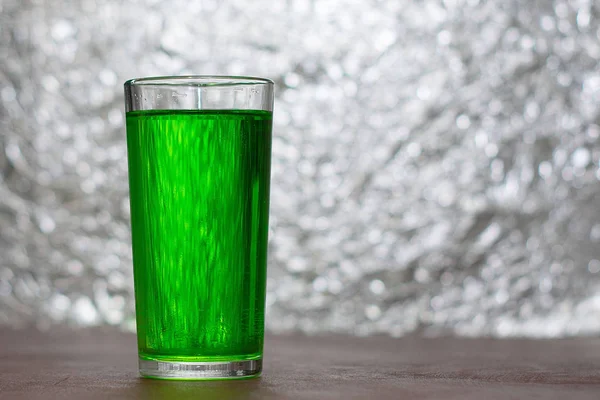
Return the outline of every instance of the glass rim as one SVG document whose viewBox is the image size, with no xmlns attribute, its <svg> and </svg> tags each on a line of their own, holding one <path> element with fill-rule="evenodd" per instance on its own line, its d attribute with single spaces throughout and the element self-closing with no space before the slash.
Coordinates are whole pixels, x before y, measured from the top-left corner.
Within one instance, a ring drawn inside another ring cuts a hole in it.
<svg viewBox="0 0 600 400">
<path fill-rule="evenodd" d="M 274 81 L 267 78 L 248 76 L 209 75 L 183 75 L 179 76 L 159 76 L 128 79 L 124 84 L 125 87 L 138 86 L 186 86 L 209 87 L 237 86 L 244 85 L 274 85 Z"/>
</svg>

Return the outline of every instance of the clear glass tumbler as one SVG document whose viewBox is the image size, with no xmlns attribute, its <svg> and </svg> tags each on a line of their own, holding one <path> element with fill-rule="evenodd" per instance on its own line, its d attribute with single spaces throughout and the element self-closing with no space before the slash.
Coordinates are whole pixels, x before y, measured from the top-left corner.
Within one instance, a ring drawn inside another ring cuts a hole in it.
<svg viewBox="0 0 600 400">
<path fill-rule="evenodd" d="M 263 78 L 216 76 L 183 76 L 133 79 L 125 83 L 127 139 L 137 327 L 140 372 L 143 377 L 170 379 L 213 379 L 254 377 L 261 373 L 263 348 L 272 128 L 273 82 Z"/>
</svg>

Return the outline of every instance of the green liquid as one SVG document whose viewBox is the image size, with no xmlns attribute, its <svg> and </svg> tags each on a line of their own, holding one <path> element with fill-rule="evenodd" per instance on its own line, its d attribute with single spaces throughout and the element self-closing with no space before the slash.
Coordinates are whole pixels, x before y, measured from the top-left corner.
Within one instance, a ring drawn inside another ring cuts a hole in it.
<svg viewBox="0 0 600 400">
<path fill-rule="evenodd" d="M 270 172 L 272 114 L 266 111 L 232 110 L 129 111 L 126 116 L 138 343 L 140 357 L 147 359 L 184 362 L 246 360 L 261 358 L 263 345 Z"/>
</svg>

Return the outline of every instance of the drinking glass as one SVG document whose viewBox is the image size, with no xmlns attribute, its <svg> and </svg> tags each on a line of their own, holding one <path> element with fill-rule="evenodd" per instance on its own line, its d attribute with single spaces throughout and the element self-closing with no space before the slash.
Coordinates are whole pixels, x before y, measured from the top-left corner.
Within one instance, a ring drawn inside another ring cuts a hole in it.
<svg viewBox="0 0 600 400">
<path fill-rule="evenodd" d="M 137 331 L 140 374 L 145 377 L 168 379 L 214 379 L 254 377 L 260 374 L 262 368 L 272 128 L 273 82 L 264 78 L 220 76 L 182 76 L 133 79 L 125 83 L 126 120 Z"/>
</svg>

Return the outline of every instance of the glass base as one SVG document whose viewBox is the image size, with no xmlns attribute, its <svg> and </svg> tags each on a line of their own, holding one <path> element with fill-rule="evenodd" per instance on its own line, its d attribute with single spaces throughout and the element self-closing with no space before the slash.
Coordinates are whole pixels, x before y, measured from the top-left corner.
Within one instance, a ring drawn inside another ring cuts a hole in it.
<svg viewBox="0 0 600 400">
<path fill-rule="evenodd" d="M 255 377 L 259 376 L 262 370 L 262 359 L 253 360 L 210 362 L 176 362 L 150 360 L 139 358 L 139 370 L 142 377 L 160 379 L 187 380 L 209 380 L 232 379 L 242 379 Z"/>
</svg>

